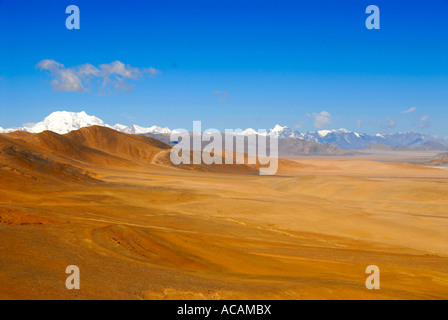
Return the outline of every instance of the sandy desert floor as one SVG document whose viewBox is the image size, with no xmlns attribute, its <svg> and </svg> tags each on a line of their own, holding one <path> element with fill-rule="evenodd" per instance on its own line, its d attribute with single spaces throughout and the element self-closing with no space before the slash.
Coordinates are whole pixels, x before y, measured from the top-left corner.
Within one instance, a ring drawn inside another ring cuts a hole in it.
<svg viewBox="0 0 448 320">
<path fill-rule="evenodd" d="M 101 183 L 29 184 L 8 180 L 0 185 L 0 299 L 448 299 L 448 171 L 415 165 L 361 160 L 331 160 L 319 158 L 284 162 L 277 176 L 267 176 L 187 171 L 162 165 L 154 161 L 147 169 L 119 168 L 91 165 L 88 169 Z M 365 269 L 368 265 L 377 265 L 381 272 L 381 290 L 367 290 Z M 65 268 L 70 265 L 78 265 L 81 275 L 81 290 L 67 290 Z"/>
</svg>

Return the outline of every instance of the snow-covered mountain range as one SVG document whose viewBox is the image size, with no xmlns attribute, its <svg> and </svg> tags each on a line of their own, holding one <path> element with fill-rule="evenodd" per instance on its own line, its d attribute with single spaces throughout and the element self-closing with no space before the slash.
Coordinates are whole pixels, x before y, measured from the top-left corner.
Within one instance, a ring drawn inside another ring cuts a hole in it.
<svg viewBox="0 0 448 320">
<path fill-rule="evenodd" d="M 438 138 L 428 135 L 414 132 L 387 134 L 381 134 L 371 135 L 349 131 L 344 129 L 334 130 L 325 130 L 302 132 L 285 126 L 275 125 L 273 128 L 266 131 L 265 135 L 281 138 L 293 138 L 307 140 L 315 142 L 334 145 L 344 149 L 359 150 L 374 144 L 381 144 L 393 146 L 423 146 L 430 145 L 435 148 L 440 147 L 441 150 L 448 146 L 448 140 Z M 118 131 L 133 134 L 168 135 L 173 131 L 166 127 L 150 126 L 152 127 L 143 127 L 136 125 L 127 126 L 118 124 L 112 126 L 104 123 L 101 119 L 89 115 L 84 111 L 79 113 L 63 111 L 59 111 L 51 114 L 41 122 L 35 124 L 31 124 L 18 128 L 14 128 L 4 129 L 0 127 L 0 133 L 5 133 L 18 130 L 34 133 L 38 133 L 47 130 L 62 134 L 85 127 L 96 125 L 108 127 Z M 240 133 L 244 135 L 259 134 L 256 130 L 249 128 Z"/>
<path fill-rule="evenodd" d="M 123 132 L 133 134 L 155 133 L 162 134 L 170 134 L 171 130 L 167 128 L 163 128 L 155 126 L 145 128 L 135 125 L 128 126 L 117 124 L 113 126 L 106 124 L 100 119 L 94 116 L 89 115 L 83 111 L 78 113 L 63 111 L 58 111 L 52 113 L 41 122 L 33 124 L 29 124 L 22 127 L 5 129 L 0 127 L 0 133 L 5 133 L 19 130 L 20 131 L 24 131 L 32 133 L 39 133 L 48 130 L 60 134 L 65 134 L 71 131 L 77 130 L 84 127 L 94 126 L 95 125 L 108 127 Z"/>
<path fill-rule="evenodd" d="M 285 126 L 276 125 L 275 127 L 267 131 L 267 135 L 274 136 L 280 138 L 294 138 L 312 141 L 318 143 L 334 145 L 344 149 L 359 150 L 367 147 L 373 144 L 380 144 L 394 146 L 406 146 L 419 147 L 431 145 L 432 148 L 442 150 L 448 147 L 448 140 L 433 137 L 429 135 L 413 132 L 369 135 L 367 134 L 349 131 L 345 129 L 331 130 L 325 130 L 302 132 L 295 130 Z M 242 133 L 248 134 L 256 131 L 252 129 L 247 129 Z"/>
</svg>

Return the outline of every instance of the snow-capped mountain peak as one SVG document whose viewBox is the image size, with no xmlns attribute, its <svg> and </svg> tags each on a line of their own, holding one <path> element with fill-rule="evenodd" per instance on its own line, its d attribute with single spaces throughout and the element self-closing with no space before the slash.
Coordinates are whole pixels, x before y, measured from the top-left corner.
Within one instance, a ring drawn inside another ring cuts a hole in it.
<svg viewBox="0 0 448 320">
<path fill-rule="evenodd" d="M 136 125 L 126 126 L 119 124 L 116 125 L 110 128 L 112 128 L 119 131 L 132 134 L 144 134 L 148 133 L 157 134 L 170 134 L 171 130 L 170 129 L 166 127 L 164 128 L 156 126 L 155 125 L 148 128 L 146 128 Z"/>
<path fill-rule="evenodd" d="M 244 130 L 239 134 L 243 135 L 263 135 L 275 137 L 279 138 L 294 137 L 300 135 L 298 132 L 286 126 L 281 126 L 277 124 L 272 128 L 264 132 L 260 132 L 251 128 L 248 128 Z"/>
<path fill-rule="evenodd" d="M 343 128 L 341 128 L 337 130 L 333 129 L 331 130 L 320 130 L 316 132 L 322 137 L 325 137 L 330 134 L 335 133 L 339 133 L 343 134 L 348 133 L 352 133 L 358 136 L 359 135 L 358 133 L 349 131 Z"/>
<path fill-rule="evenodd" d="M 273 128 L 267 131 L 267 135 L 279 138 L 295 137 L 300 136 L 300 133 L 297 131 L 290 128 L 286 126 L 281 126 L 278 124 L 276 124 Z"/>
<path fill-rule="evenodd" d="M 166 127 L 159 127 L 154 125 L 154 126 L 149 127 L 148 130 L 149 133 L 162 134 L 169 134 L 173 131 Z"/>
<path fill-rule="evenodd" d="M 335 130 L 320 130 L 316 133 L 318 133 L 320 137 L 324 137 L 333 132 L 335 132 Z"/>
<path fill-rule="evenodd" d="M 259 133 L 255 130 L 251 128 L 248 128 L 244 130 L 239 134 L 244 135 L 255 135 Z"/>
<path fill-rule="evenodd" d="M 20 130 L 27 131 L 33 133 L 37 133 L 42 132 L 46 130 L 52 131 L 60 134 L 64 134 L 74 130 L 77 130 L 81 128 L 95 125 L 104 126 L 104 122 L 100 119 L 94 116 L 90 116 L 84 111 L 78 113 L 72 112 L 62 111 L 54 112 L 48 116 L 41 122 L 21 128 Z"/>
<path fill-rule="evenodd" d="M 90 116 L 84 111 L 76 113 L 76 112 L 58 111 L 52 113 L 39 123 L 24 125 L 23 127 L 19 128 L 4 129 L 0 127 L 0 133 L 4 133 L 11 132 L 16 130 L 25 131 L 33 133 L 39 133 L 48 130 L 60 134 L 65 134 L 84 127 L 95 126 L 93 125 L 104 126 L 119 131 L 127 133 L 136 134 L 154 133 L 155 134 L 170 134 L 171 130 L 165 127 L 165 128 L 154 126 L 146 128 L 136 125 L 127 126 L 121 124 L 117 124 L 113 126 L 106 124 L 100 119 L 94 116 Z"/>
<path fill-rule="evenodd" d="M 127 133 L 136 134 L 141 134 L 146 133 L 145 127 L 144 129 L 143 127 L 136 125 L 130 125 L 132 126 L 128 126 L 126 129 L 122 130 Z"/>
<path fill-rule="evenodd" d="M 281 126 L 278 124 L 276 124 L 271 130 L 271 132 L 279 132 L 284 131 L 282 130 L 289 128 L 286 126 Z"/>
<path fill-rule="evenodd" d="M 123 131 L 129 126 L 119 124 L 115 124 L 117 125 L 111 126 L 105 125 L 111 128 L 112 129 L 119 131 Z"/>
</svg>

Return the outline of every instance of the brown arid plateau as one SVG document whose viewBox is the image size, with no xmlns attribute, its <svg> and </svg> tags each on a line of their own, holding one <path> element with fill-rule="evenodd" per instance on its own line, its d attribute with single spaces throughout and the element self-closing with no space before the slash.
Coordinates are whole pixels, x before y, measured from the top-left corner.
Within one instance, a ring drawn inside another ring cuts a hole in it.
<svg viewBox="0 0 448 320">
<path fill-rule="evenodd" d="M 16 132 L 0 135 L 0 299 L 448 299 L 448 170 L 417 165 L 347 157 L 343 159 L 315 158 L 280 160 L 278 174 L 274 176 L 259 176 L 255 167 L 243 165 L 189 166 L 174 167 L 169 160 L 170 146 L 152 138 L 122 133 L 107 128 L 93 126 L 62 135 L 47 131 L 39 134 Z M 367 290 L 365 285 L 367 265 L 377 265 L 381 271 L 381 290 Z M 65 269 L 70 265 L 79 266 L 81 278 L 81 290 L 67 290 Z"/>
</svg>

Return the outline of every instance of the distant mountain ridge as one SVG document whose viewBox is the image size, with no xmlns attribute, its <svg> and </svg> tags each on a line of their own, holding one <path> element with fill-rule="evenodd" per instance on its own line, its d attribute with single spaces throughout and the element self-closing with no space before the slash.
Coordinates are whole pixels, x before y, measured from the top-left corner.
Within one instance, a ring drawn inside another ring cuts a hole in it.
<svg viewBox="0 0 448 320">
<path fill-rule="evenodd" d="M 370 135 L 356 132 L 349 131 L 345 129 L 302 132 L 285 126 L 276 125 L 264 133 L 259 133 L 255 130 L 251 128 L 243 130 L 238 134 L 244 135 L 261 134 L 274 137 L 281 139 L 287 138 L 294 139 L 306 140 L 321 144 L 333 145 L 343 149 L 356 150 L 360 150 L 375 144 L 390 146 L 426 147 L 427 149 L 436 150 L 438 145 L 443 152 L 448 145 L 448 140 L 434 137 L 429 135 L 415 132 Z M 150 126 L 152 127 L 143 127 L 136 125 L 129 126 L 118 124 L 112 126 L 104 123 L 101 119 L 89 115 L 83 111 L 78 113 L 63 111 L 58 111 L 52 113 L 41 122 L 24 126 L 19 128 L 14 128 L 4 129 L 0 127 L 0 133 L 6 133 L 18 130 L 33 133 L 38 133 L 48 130 L 60 134 L 64 134 L 84 127 L 95 126 L 95 125 L 107 127 L 124 133 L 153 135 L 164 140 L 174 131 L 166 127 Z"/>
<path fill-rule="evenodd" d="M 441 153 L 435 156 L 430 163 L 432 165 L 448 165 L 448 152 L 444 152 L 446 153 Z"/>
<path fill-rule="evenodd" d="M 359 154 L 359 151 L 345 149 L 332 145 L 319 143 L 303 139 L 291 137 L 278 139 L 278 152 L 279 156 L 310 156 L 314 155 L 323 156 L 351 156 Z M 178 143 L 176 141 L 170 141 L 170 136 L 165 134 L 160 134 L 146 133 L 142 135 L 156 139 L 172 146 Z M 244 152 L 249 153 L 248 146 L 253 144 L 247 137 L 251 134 L 246 134 L 244 142 Z M 226 139 L 232 139 L 235 135 L 227 135 L 222 132 L 221 137 L 224 146 Z M 269 136 L 266 141 L 267 153 L 270 153 L 270 147 Z M 203 149 L 211 142 L 207 141 L 202 141 L 201 145 L 201 149 Z M 190 146 L 193 151 L 194 147 L 192 142 L 193 138 L 192 133 L 190 133 Z M 233 147 L 233 151 L 236 151 L 236 142 Z"/>
</svg>

